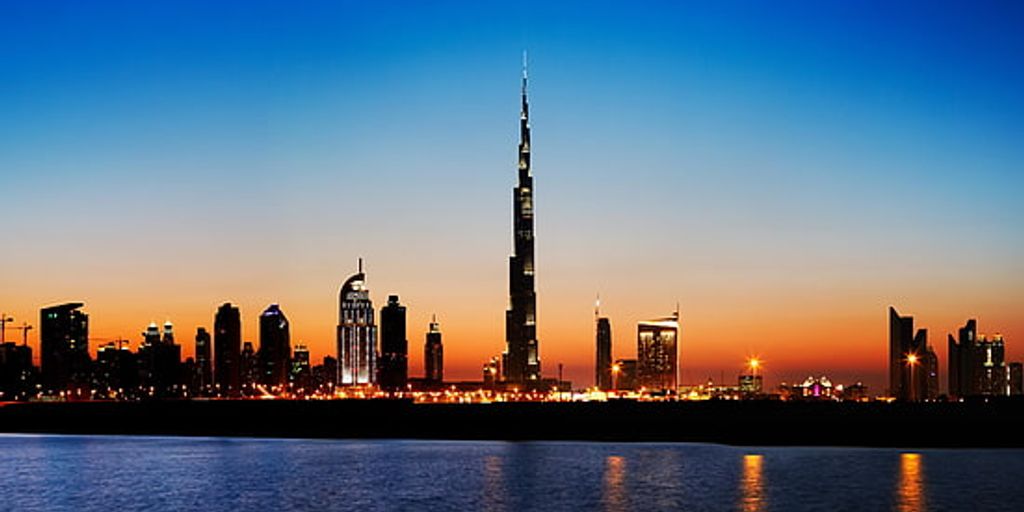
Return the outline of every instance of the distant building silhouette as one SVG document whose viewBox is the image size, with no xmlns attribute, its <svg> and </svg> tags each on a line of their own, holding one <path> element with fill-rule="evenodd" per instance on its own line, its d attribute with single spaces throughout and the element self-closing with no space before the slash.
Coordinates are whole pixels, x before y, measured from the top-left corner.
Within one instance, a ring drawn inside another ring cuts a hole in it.
<svg viewBox="0 0 1024 512">
<path fill-rule="evenodd" d="M 595 367 L 595 384 L 599 389 L 608 390 L 612 388 L 612 333 L 609 319 L 605 317 L 598 317 L 596 321 L 596 344 Z"/>
<path fill-rule="evenodd" d="M 289 322 L 278 304 L 270 304 L 260 317 L 259 345 L 260 373 L 259 382 L 266 386 L 269 391 L 275 388 L 285 389 L 289 381 L 291 348 Z"/>
<path fill-rule="evenodd" d="M 651 390 L 675 390 L 678 386 L 678 333 L 679 329 L 678 312 L 670 317 L 648 321 L 638 322 L 637 360 L 638 364 L 637 373 L 638 386 Z"/>
<path fill-rule="evenodd" d="M 37 376 L 32 360 L 32 349 L 26 345 L 9 342 L 0 343 L 0 401 L 21 400 L 26 400 L 33 397 L 37 391 L 35 387 Z"/>
<path fill-rule="evenodd" d="M 175 343 L 172 323 L 168 321 L 161 332 L 155 323 L 151 323 L 143 333 L 144 340 L 139 349 L 138 356 L 140 375 L 140 385 L 148 390 L 148 396 L 165 397 L 179 396 L 180 386 L 183 382 L 181 364 L 181 353 L 180 346 Z"/>
<path fill-rule="evenodd" d="M 84 303 L 67 303 L 41 309 L 40 334 L 41 377 L 43 390 L 55 392 L 74 391 L 74 394 L 81 396 L 88 386 L 90 378 L 91 363 L 88 339 L 88 315 L 80 310 Z"/>
<path fill-rule="evenodd" d="M 93 389 L 97 392 L 97 396 L 105 398 L 138 398 L 139 378 L 139 371 L 137 354 L 132 353 L 126 342 L 109 342 L 97 348 L 97 356 L 93 370 Z"/>
<path fill-rule="evenodd" d="M 936 399 L 940 395 L 939 384 L 939 362 L 936 354 L 930 345 L 928 345 L 925 352 L 922 367 L 925 371 L 927 378 L 925 389 L 926 390 L 924 398 L 930 400 Z"/>
<path fill-rule="evenodd" d="M 510 384 L 521 386 L 537 386 L 541 378 L 539 343 L 537 339 L 534 244 L 534 221 L 533 180 L 531 168 L 531 149 L 526 67 L 524 62 L 522 85 L 518 179 L 513 196 L 514 252 L 509 261 L 510 297 L 510 307 L 506 312 L 506 349 L 504 353 L 502 369 L 504 379 Z"/>
<path fill-rule="evenodd" d="M 241 322 L 239 309 L 229 303 L 225 303 L 218 308 L 214 322 L 214 377 L 218 393 L 222 396 L 239 396 L 241 392 L 241 370 L 240 361 L 242 341 Z"/>
<path fill-rule="evenodd" d="M 930 373 L 935 373 L 933 385 L 937 393 L 938 365 L 933 353 L 929 355 L 931 350 L 927 343 L 927 329 L 921 329 L 914 333 L 913 317 L 899 315 L 895 308 L 889 307 L 889 347 L 890 393 L 897 399 L 903 401 L 919 401 L 929 398 L 929 389 Z"/>
<path fill-rule="evenodd" d="M 977 321 L 971 318 L 958 332 L 958 339 L 949 334 L 948 339 L 949 395 L 960 398 L 975 396 L 1004 396 L 1012 393 L 1011 377 L 1005 361 L 1005 345 L 1002 336 L 985 337 L 977 335 Z"/>
<path fill-rule="evenodd" d="M 1019 362 L 1014 362 L 1007 365 L 1009 388 L 1009 392 L 1011 396 L 1018 396 L 1024 394 L 1024 365 Z"/>
<path fill-rule="evenodd" d="M 379 379 L 381 388 L 390 391 L 404 390 L 408 381 L 408 343 L 406 335 L 406 308 L 399 303 L 399 297 L 395 295 L 390 295 L 386 306 L 381 309 L 380 318 L 381 342 L 380 347 L 381 351 L 379 365 L 380 370 Z"/>
<path fill-rule="evenodd" d="M 444 379 L 444 362 L 442 338 L 442 333 L 434 315 L 429 325 L 429 329 L 426 334 L 426 338 L 424 350 L 425 358 L 424 364 L 425 368 L 425 383 L 429 386 L 437 386 L 443 383 Z"/>
<path fill-rule="evenodd" d="M 198 391 L 205 395 L 213 385 L 213 370 L 211 353 L 212 349 L 212 342 L 210 333 L 203 327 L 198 327 L 195 340 L 196 387 Z"/>
<path fill-rule="evenodd" d="M 338 378 L 336 384 L 345 386 L 360 385 L 370 385 L 376 383 L 377 360 L 376 331 L 373 306 L 369 296 L 369 291 L 365 285 L 365 275 L 362 269 L 362 262 L 360 258 L 357 273 L 346 280 L 342 286 L 339 295 L 339 321 L 337 329 Z"/>
<path fill-rule="evenodd" d="M 240 360 L 240 374 L 241 386 L 240 390 L 243 395 L 254 395 L 256 392 L 256 386 L 259 382 L 260 372 L 260 360 L 252 342 L 247 341 L 243 342 Z"/>
<path fill-rule="evenodd" d="M 311 391 L 312 383 L 312 370 L 310 364 L 310 354 L 308 349 L 305 345 L 297 344 L 294 350 L 291 365 L 290 379 L 292 384 L 293 391 L 301 393 L 307 393 Z"/>
</svg>

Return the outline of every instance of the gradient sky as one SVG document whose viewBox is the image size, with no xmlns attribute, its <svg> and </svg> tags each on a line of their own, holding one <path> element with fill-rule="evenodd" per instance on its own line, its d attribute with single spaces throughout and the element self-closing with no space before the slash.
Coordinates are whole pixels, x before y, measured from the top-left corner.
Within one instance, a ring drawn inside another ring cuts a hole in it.
<svg viewBox="0 0 1024 512">
<path fill-rule="evenodd" d="M 0 310 L 37 324 L 39 307 L 72 299 L 86 301 L 95 342 L 124 335 L 136 346 L 147 323 L 173 320 L 189 355 L 196 326 L 210 327 L 216 305 L 229 300 L 242 306 L 244 339 L 257 341 L 257 313 L 277 301 L 292 321 L 293 343 L 307 343 L 316 359 L 333 352 L 338 289 L 362 255 L 376 306 L 396 292 L 409 307 L 410 373 L 421 374 L 423 334 L 433 312 L 444 330 L 447 378 L 478 379 L 482 362 L 503 349 L 517 136 L 521 51 L 529 50 L 536 192 L 539 332 L 543 371 L 553 377 L 560 361 L 575 384 L 593 380 L 593 301 L 598 291 L 613 326 L 615 357 L 634 357 L 636 320 L 665 315 L 679 303 L 683 314 L 681 361 L 683 382 L 734 377 L 748 354 L 763 357 L 769 384 L 825 373 L 841 382 L 863 380 L 879 392 L 884 389 L 889 304 L 928 328 L 945 371 L 945 334 L 975 316 L 981 332 L 1005 334 L 1010 359 L 1024 359 L 1024 4 L 1017 2 L 699 2 L 675 3 L 553 2 L 74 2 L 14 0 L 0 3 L 0 218 Z"/>
</svg>

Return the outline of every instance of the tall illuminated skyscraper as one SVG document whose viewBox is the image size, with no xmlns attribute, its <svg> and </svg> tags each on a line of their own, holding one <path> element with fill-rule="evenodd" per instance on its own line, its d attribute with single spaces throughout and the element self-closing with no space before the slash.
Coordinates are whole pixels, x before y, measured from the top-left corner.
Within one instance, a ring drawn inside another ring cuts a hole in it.
<svg viewBox="0 0 1024 512">
<path fill-rule="evenodd" d="M 679 317 L 677 311 L 673 316 L 655 320 L 638 322 L 637 369 L 637 378 L 639 386 L 652 390 L 676 390 L 678 383 L 678 345 Z"/>
<path fill-rule="evenodd" d="M 369 296 L 369 291 L 365 285 L 365 276 L 362 269 L 362 261 L 360 258 L 357 273 L 346 280 L 342 286 L 339 295 L 339 322 L 337 327 L 338 385 L 348 386 L 357 385 L 370 385 L 376 383 L 377 358 L 376 331 L 373 306 Z"/>
<path fill-rule="evenodd" d="M 531 149 L 529 115 L 527 96 L 527 75 L 525 53 L 522 82 L 519 156 L 518 167 L 518 185 L 514 190 L 513 199 L 514 253 L 510 258 L 510 306 L 506 313 L 506 348 L 502 367 L 504 379 L 511 384 L 528 384 L 532 382 L 539 382 L 541 374 L 536 322 L 533 180 L 531 169 Z"/>
</svg>

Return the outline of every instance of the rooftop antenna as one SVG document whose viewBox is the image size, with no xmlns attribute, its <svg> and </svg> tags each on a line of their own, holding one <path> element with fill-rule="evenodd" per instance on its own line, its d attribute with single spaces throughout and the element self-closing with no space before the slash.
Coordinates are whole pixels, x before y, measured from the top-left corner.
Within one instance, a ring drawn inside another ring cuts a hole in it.
<svg viewBox="0 0 1024 512">
<path fill-rule="evenodd" d="M 596 297 L 595 306 L 595 317 L 599 317 L 600 315 L 600 297 L 599 292 Z"/>
<path fill-rule="evenodd" d="M 363 260 L 360 256 L 358 259 L 358 273 L 363 273 Z"/>
</svg>

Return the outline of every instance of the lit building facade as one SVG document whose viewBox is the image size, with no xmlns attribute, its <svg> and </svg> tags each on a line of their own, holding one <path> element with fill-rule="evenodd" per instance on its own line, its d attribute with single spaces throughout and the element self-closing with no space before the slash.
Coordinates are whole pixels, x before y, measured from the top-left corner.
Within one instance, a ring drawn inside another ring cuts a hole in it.
<svg viewBox="0 0 1024 512">
<path fill-rule="evenodd" d="M 1005 360 L 1005 345 L 1003 337 L 999 335 L 988 337 L 977 334 L 977 320 L 971 319 L 958 331 L 958 337 L 948 336 L 949 395 L 959 398 L 977 396 L 1003 396 L 1012 394 L 1011 376 Z"/>
<path fill-rule="evenodd" d="M 637 375 L 638 385 L 649 390 L 675 390 L 678 386 L 678 341 L 679 325 L 678 312 L 670 317 L 638 323 L 637 353 Z"/>
<path fill-rule="evenodd" d="M 440 328 L 435 316 L 433 316 L 426 334 L 426 339 L 424 349 L 425 359 L 424 363 L 425 369 L 425 382 L 430 385 L 436 386 L 442 384 L 444 380 L 444 361 L 442 335 Z"/>
<path fill-rule="evenodd" d="M 401 390 L 405 388 L 408 381 L 408 344 L 406 326 L 406 308 L 399 303 L 399 297 L 395 295 L 389 295 L 387 304 L 381 309 L 380 318 L 380 335 L 381 341 L 380 348 L 381 352 L 379 362 L 379 382 L 382 389 L 392 391 Z"/>
<path fill-rule="evenodd" d="M 377 358 L 375 313 L 365 283 L 365 275 L 362 270 L 362 260 L 360 259 L 357 273 L 346 280 L 341 288 L 339 296 L 339 323 L 337 327 L 337 347 L 338 375 L 337 384 L 343 386 L 362 386 L 376 384 Z"/>
<path fill-rule="evenodd" d="M 286 316 L 277 304 L 270 304 L 260 317 L 259 344 L 260 374 L 259 382 L 269 388 L 282 388 L 287 385 L 289 380 L 291 348 L 290 337 L 290 326 Z"/>
<path fill-rule="evenodd" d="M 506 349 L 503 355 L 502 376 L 509 384 L 527 386 L 540 384 L 541 372 L 536 321 L 536 296 L 535 287 L 533 178 L 531 168 L 531 149 L 529 115 L 527 96 L 527 75 L 524 61 L 522 85 L 518 174 L 518 185 L 513 189 L 513 229 L 514 252 L 509 261 L 510 306 L 506 313 Z"/>
</svg>

